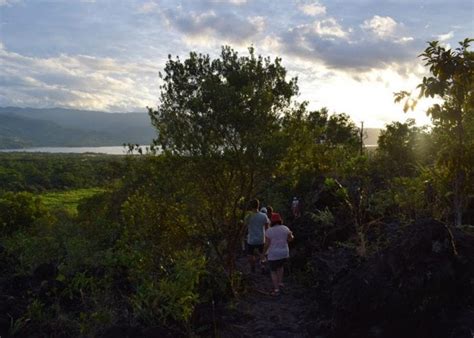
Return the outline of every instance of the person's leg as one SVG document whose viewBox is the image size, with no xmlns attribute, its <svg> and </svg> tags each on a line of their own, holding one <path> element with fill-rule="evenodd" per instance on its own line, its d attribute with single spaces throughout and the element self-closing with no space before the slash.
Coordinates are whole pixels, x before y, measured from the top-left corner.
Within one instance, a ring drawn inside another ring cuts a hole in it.
<svg viewBox="0 0 474 338">
<path fill-rule="evenodd" d="M 256 261 L 256 257 L 253 255 L 248 255 L 248 259 L 249 265 L 251 272 L 255 272 Z"/>
<path fill-rule="evenodd" d="M 277 271 L 277 276 L 278 286 L 279 288 L 282 284 L 283 286 L 283 281 L 284 269 L 283 265 L 279 267 Z"/>
<path fill-rule="evenodd" d="M 248 261 L 250 269 L 251 272 L 255 272 L 256 258 L 255 253 L 255 249 L 253 245 L 247 243 L 247 253 Z"/>
<path fill-rule="evenodd" d="M 260 267 L 262 273 L 265 273 L 265 256 L 263 251 L 264 245 L 263 243 L 262 245 L 258 247 L 258 256 Z"/>
<path fill-rule="evenodd" d="M 269 261 L 269 263 L 271 274 L 271 278 L 273 286 L 273 288 L 272 295 L 276 296 L 280 293 L 278 277 L 278 262 L 274 261 Z"/>
<path fill-rule="evenodd" d="M 271 271 L 271 276 L 274 292 L 279 292 L 279 286 L 278 275 L 277 271 Z"/>
</svg>

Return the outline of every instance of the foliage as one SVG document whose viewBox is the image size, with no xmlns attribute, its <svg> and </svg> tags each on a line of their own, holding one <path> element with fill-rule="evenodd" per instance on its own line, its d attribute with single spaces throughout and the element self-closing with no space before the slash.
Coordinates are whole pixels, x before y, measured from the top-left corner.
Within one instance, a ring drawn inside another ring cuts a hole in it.
<svg viewBox="0 0 474 338">
<path fill-rule="evenodd" d="M 324 227 L 329 227 L 334 226 L 335 222 L 335 220 L 334 216 L 331 211 L 327 208 L 323 210 L 318 210 L 317 213 L 312 215 L 313 220 L 318 223 L 322 225 Z"/>
<path fill-rule="evenodd" d="M 17 257 L 18 263 L 16 268 L 18 272 L 26 273 L 30 273 L 38 266 L 43 263 L 58 262 L 64 253 L 61 247 L 61 243 L 54 236 L 46 235 L 38 235 L 21 232 L 17 232 L 12 236 L 4 240 L 4 244 L 9 253 Z"/>
<path fill-rule="evenodd" d="M 473 39 L 466 39 L 458 44 L 461 46 L 454 50 L 443 47 L 436 41 L 432 41 L 420 56 L 425 62 L 425 66 L 429 68 L 430 76 L 424 78 L 418 86 L 419 90 L 419 97 L 436 97 L 443 100 L 441 104 L 434 104 L 427 112 L 432 118 L 435 129 L 435 133 L 441 136 L 442 140 L 438 154 L 440 161 L 440 165 L 447 167 L 451 175 L 453 194 L 452 198 L 454 218 L 454 223 L 458 226 L 462 224 L 462 216 L 467 200 L 468 193 L 466 189 L 472 179 L 471 160 L 474 156 L 472 142 L 474 136 L 471 132 L 474 113 L 474 95 L 473 91 L 474 75 L 474 52 L 468 50 Z M 411 99 L 409 92 L 403 91 L 395 94 L 396 103 L 406 98 L 404 110 L 413 109 L 416 104 L 416 100 Z"/>
<path fill-rule="evenodd" d="M 59 192 L 50 192 L 44 193 L 40 195 L 42 202 L 47 208 L 52 209 L 62 209 L 68 212 L 73 215 L 77 213 L 77 207 L 80 202 L 81 201 L 94 195 L 105 191 L 101 188 L 89 188 L 87 189 L 81 189 L 71 190 Z"/>
<path fill-rule="evenodd" d="M 305 235 L 309 239 L 313 239 L 314 245 L 319 248 L 326 248 L 328 244 L 327 240 L 331 235 L 339 230 L 335 215 L 333 213 L 327 206 L 324 210 L 316 210 L 314 213 L 309 211 L 306 215 L 310 218 L 311 222 L 307 222 L 306 227 L 310 228 L 312 233 Z M 308 226 L 311 225 L 311 227 Z"/>
<path fill-rule="evenodd" d="M 404 123 L 398 122 L 394 122 L 388 125 L 382 130 L 378 140 L 378 146 L 376 150 L 377 159 L 382 167 L 380 169 L 384 174 L 386 178 L 395 177 L 403 177 L 412 176 L 417 173 L 417 166 L 422 165 L 433 164 L 434 161 L 433 156 L 434 151 L 431 140 L 430 134 L 422 128 L 416 127 L 414 120 L 408 120 Z"/>
<path fill-rule="evenodd" d="M 122 177 L 125 165 L 125 162 L 122 156 L 76 154 L 46 154 L 24 153 L 0 153 L 0 192 L 5 191 L 19 191 L 42 192 L 46 190 L 64 190 L 86 188 L 92 188 L 100 186 L 107 186 Z"/>
<path fill-rule="evenodd" d="M 367 255 L 369 249 L 366 235 L 372 224 L 378 222 L 377 215 L 371 211 L 371 205 L 376 191 L 376 187 L 372 179 L 372 173 L 373 167 L 372 162 L 366 154 L 353 157 L 346 162 L 340 173 L 339 179 L 335 178 L 325 178 L 325 189 L 335 195 L 340 202 L 336 207 L 337 214 L 341 215 L 345 215 L 345 219 L 351 223 L 353 227 L 357 245 L 358 253 L 363 256 Z"/>
<path fill-rule="evenodd" d="M 192 336 L 202 329 L 202 336 L 212 336 L 218 326 L 199 323 L 200 308 L 218 308 L 247 288 L 245 275 L 235 270 L 235 261 L 245 231 L 239 221 L 243 218 L 247 200 L 256 196 L 275 207 L 290 224 L 297 238 L 293 246 L 292 268 L 296 275 L 305 274 L 308 285 L 324 289 L 328 298 L 333 284 L 348 271 L 357 271 L 358 263 L 369 262 L 372 254 L 386 250 L 399 254 L 391 245 L 400 229 L 410 229 L 419 235 L 427 233 L 406 225 L 423 218 L 433 217 L 448 223 L 454 213 L 450 203 L 456 194 L 451 183 L 455 177 L 452 136 L 440 119 L 433 129 L 418 128 L 411 120 L 389 124 L 381 134 L 378 150 L 368 153 L 361 148 L 359 131 L 346 114 L 330 114 L 326 108 L 309 112 L 306 105 L 291 101 L 297 92 L 296 79 L 287 80 L 281 61 L 255 56 L 253 49 L 244 58 L 226 46 L 216 60 L 194 52 L 184 61 L 169 58 L 163 78 L 161 105 L 150 113 L 155 127 L 159 132 L 156 144 L 162 153 L 123 157 L 56 155 L 0 155 L 0 190 L 9 191 L 0 195 L 0 224 L 2 228 L 0 252 L 0 288 L 6 297 L 0 297 L 0 308 L 11 306 L 2 302 L 15 301 L 14 311 L 9 312 L 10 334 L 25 336 L 36 334 L 51 336 L 99 336 L 109 334 L 108 329 L 127 327 L 139 335 L 144 328 L 154 327 L 172 334 Z M 474 126 L 469 108 L 462 122 L 465 135 L 463 164 L 466 199 L 472 191 L 474 156 L 470 156 Z M 296 194 L 304 204 L 303 215 L 295 220 L 289 218 L 289 200 Z M 428 246 L 420 246 L 426 259 L 431 260 L 431 237 L 426 237 Z M 436 223 L 443 237 L 455 241 L 445 225 Z M 377 263 L 376 268 L 391 273 L 392 256 L 384 256 L 390 269 Z M 321 251 L 330 248 L 314 266 L 308 263 Z M 334 255 L 336 260 L 322 274 L 318 268 L 330 263 Z M 367 283 L 368 274 L 363 274 L 356 289 Z M 351 295 L 353 285 L 340 289 Z M 38 197 L 22 190 L 42 192 Z M 326 274 L 329 284 L 320 283 Z M 64 206 L 76 212 L 60 211 Z M 401 244 L 410 244 L 408 236 Z M 0 312 L 0 324 L 6 321 Z M 451 93 L 448 85 L 443 94 Z"/>
<path fill-rule="evenodd" d="M 285 154 L 280 162 L 278 169 L 271 183 L 271 187 L 282 187 L 286 197 L 297 195 L 303 203 L 309 207 L 323 208 L 326 206 L 325 202 L 320 200 L 320 186 L 326 176 L 337 176 L 341 171 L 347 161 L 360 153 L 360 140 L 358 136 L 358 130 L 346 114 L 336 114 L 330 115 L 326 108 L 316 111 L 307 111 L 305 102 L 283 118 L 282 129 L 286 146 Z M 323 205 L 315 206 L 321 202 Z"/>
<path fill-rule="evenodd" d="M 156 111 L 149 109 L 153 124 L 159 131 L 157 142 L 164 150 L 169 150 L 176 154 L 184 154 L 206 156 L 225 153 L 240 154 L 265 153 L 261 139 L 268 139 L 278 120 L 278 114 L 288 107 L 290 100 L 297 92 L 296 79 L 285 81 L 286 71 L 278 57 L 272 63 L 270 58 L 256 57 L 253 48 L 249 48 L 249 56 L 239 57 L 238 53 L 229 47 L 222 47 L 220 58 L 212 60 L 209 56 L 192 52 L 185 61 L 173 60 L 170 55 L 164 70 L 165 74 L 162 78 L 164 83 L 161 87 L 161 104 Z"/>
<path fill-rule="evenodd" d="M 226 257 L 226 264 L 232 276 L 235 251 L 240 245 L 242 227 L 239 220 L 243 218 L 242 200 L 246 201 L 255 196 L 262 187 L 261 182 L 271 175 L 283 153 L 278 133 L 280 118 L 290 107 L 292 97 L 297 94 L 296 79 L 286 80 L 286 71 L 278 57 L 274 61 L 255 55 L 253 48 L 249 48 L 249 56 L 241 56 L 229 47 L 223 47 L 219 58 L 213 60 L 207 55 L 192 52 L 185 61 L 169 58 L 162 77 L 164 83 L 161 87 L 161 104 L 157 110 L 149 109 L 153 125 L 157 128 L 158 137 L 155 141 L 166 153 L 187 158 L 170 159 L 184 164 L 182 177 L 189 193 L 187 200 L 192 200 L 193 221 L 200 225 L 204 234 L 215 250 L 218 257 Z"/>
<path fill-rule="evenodd" d="M 47 212 L 39 199 L 34 197 L 32 194 L 24 192 L 16 193 L 8 192 L 0 196 L 0 236 L 8 235 L 18 230 L 27 228 L 32 226 L 35 221 L 47 216 Z"/>
<path fill-rule="evenodd" d="M 173 261 L 171 273 L 159 280 L 150 279 L 145 281 L 137 290 L 136 294 L 132 296 L 131 301 L 137 319 L 142 321 L 149 325 L 161 323 L 170 323 L 169 321 L 176 321 L 182 323 L 188 323 L 191 317 L 193 310 L 199 299 L 197 288 L 199 281 L 205 270 L 205 260 L 203 256 L 187 251 L 179 251 Z"/>
</svg>

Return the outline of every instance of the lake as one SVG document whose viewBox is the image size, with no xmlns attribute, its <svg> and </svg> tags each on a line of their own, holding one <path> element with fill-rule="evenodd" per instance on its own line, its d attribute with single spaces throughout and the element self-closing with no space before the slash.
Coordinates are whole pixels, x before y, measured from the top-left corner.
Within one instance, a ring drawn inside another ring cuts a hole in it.
<svg viewBox="0 0 474 338">
<path fill-rule="evenodd" d="M 0 152 L 17 152 L 40 153 L 95 153 L 100 154 L 119 155 L 123 155 L 127 154 L 128 147 L 118 146 L 102 146 L 100 147 L 34 147 L 30 148 L 8 149 L 0 149 Z M 365 145 L 366 148 L 376 148 L 378 145 Z M 145 154 L 147 146 L 143 145 L 141 148 Z M 135 150 L 134 155 L 138 154 Z"/>
<path fill-rule="evenodd" d="M 93 153 L 115 155 L 124 155 L 127 153 L 128 147 L 118 146 L 102 146 L 100 147 L 38 147 L 15 149 L 0 149 L 0 152 L 29 152 L 36 153 L 40 152 L 45 153 Z M 147 146 L 141 146 L 144 152 Z"/>
</svg>

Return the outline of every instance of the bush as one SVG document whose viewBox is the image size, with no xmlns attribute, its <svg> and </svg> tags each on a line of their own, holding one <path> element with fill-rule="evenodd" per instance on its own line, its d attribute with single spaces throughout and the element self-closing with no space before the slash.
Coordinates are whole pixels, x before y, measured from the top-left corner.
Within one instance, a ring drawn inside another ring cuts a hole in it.
<svg viewBox="0 0 474 338">
<path fill-rule="evenodd" d="M 47 215 L 47 211 L 42 204 L 40 199 L 34 197 L 31 193 L 23 192 L 18 193 L 8 192 L 0 197 L 0 236 L 8 235 L 18 230 L 31 227 L 34 222 Z"/>
<path fill-rule="evenodd" d="M 159 280 L 151 278 L 140 285 L 135 295 L 132 296 L 131 301 L 136 317 L 140 321 L 150 325 L 175 322 L 188 324 L 193 313 L 195 305 L 198 303 L 199 297 L 197 289 L 200 279 L 205 272 L 205 259 L 202 255 L 198 255 L 188 250 L 178 252 L 174 265 L 170 273 Z"/>
</svg>

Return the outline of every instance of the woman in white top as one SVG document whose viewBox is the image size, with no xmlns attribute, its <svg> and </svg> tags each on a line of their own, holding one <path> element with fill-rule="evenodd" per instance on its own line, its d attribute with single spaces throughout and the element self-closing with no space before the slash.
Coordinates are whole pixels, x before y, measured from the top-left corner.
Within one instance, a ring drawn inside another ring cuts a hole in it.
<svg viewBox="0 0 474 338">
<path fill-rule="evenodd" d="M 273 287 L 272 295 L 277 296 L 280 294 L 280 289 L 283 285 L 284 264 L 289 256 L 289 251 L 288 242 L 295 238 L 289 228 L 282 224 L 282 217 L 277 213 L 273 213 L 271 217 L 271 228 L 267 229 L 265 233 L 265 247 L 264 252 L 266 252 L 268 256 L 268 260 L 270 268 Z"/>
</svg>

